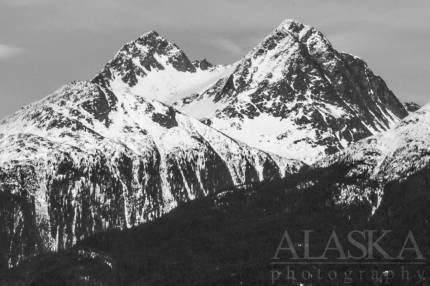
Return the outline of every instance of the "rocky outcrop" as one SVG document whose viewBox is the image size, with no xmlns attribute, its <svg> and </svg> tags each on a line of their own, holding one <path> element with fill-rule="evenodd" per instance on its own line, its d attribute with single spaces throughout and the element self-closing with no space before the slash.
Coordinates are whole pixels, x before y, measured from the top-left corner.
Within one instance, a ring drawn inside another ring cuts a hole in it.
<svg viewBox="0 0 430 286">
<path fill-rule="evenodd" d="M 421 107 L 420 105 L 414 102 L 404 102 L 403 104 L 406 110 L 411 113 L 412 112 L 414 112 L 420 109 Z"/>
</svg>

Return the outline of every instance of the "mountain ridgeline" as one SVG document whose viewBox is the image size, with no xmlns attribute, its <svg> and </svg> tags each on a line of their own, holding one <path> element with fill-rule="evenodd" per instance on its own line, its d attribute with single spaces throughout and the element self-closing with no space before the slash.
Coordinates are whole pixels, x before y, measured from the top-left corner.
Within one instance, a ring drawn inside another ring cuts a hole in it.
<svg viewBox="0 0 430 286">
<path fill-rule="evenodd" d="M 324 157 L 340 151 L 348 155 L 350 144 L 393 127 L 409 113 L 388 88 L 383 80 L 374 74 L 361 59 L 335 50 L 318 30 L 288 19 L 238 62 L 227 66 L 213 65 L 206 60 L 191 61 L 179 47 L 152 31 L 123 46 L 114 57 L 92 80 L 71 82 L 40 101 L 25 107 L 0 121 L 0 269 L 15 266 L 34 254 L 67 249 L 94 234 L 113 229 L 127 229 L 160 218 L 182 204 L 241 186 L 252 186 L 260 182 L 277 181 L 303 171 L 315 163 L 325 168 L 348 161 L 342 157 Z M 369 182 L 375 180 L 377 188 L 371 190 L 381 195 L 384 184 L 369 174 Z M 352 197 L 357 193 L 355 189 L 346 195 Z M 371 207 L 377 208 L 369 198 Z"/>
</svg>

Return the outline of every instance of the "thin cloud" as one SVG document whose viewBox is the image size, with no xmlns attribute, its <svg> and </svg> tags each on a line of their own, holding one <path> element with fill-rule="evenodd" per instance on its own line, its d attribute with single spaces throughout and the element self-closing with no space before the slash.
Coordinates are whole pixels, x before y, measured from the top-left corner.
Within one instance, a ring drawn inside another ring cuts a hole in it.
<svg viewBox="0 0 430 286">
<path fill-rule="evenodd" d="M 210 42 L 214 47 L 220 50 L 222 50 L 234 55 L 241 55 L 242 53 L 242 49 L 234 42 L 230 39 L 226 38 L 218 38 L 211 41 Z"/>
<path fill-rule="evenodd" d="M 0 59 L 12 58 L 20 54 L 24 51 L 23 48 L 15 46 L 10 45 L 0 44 Z"/>
</svg>

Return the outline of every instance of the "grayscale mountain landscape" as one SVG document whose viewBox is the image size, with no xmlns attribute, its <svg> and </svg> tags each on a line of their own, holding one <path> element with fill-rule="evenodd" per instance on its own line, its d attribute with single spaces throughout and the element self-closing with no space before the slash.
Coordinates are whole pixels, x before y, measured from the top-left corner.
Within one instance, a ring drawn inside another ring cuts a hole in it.
<svg viewBox="0 0 430 286">
<path fill-rule="evenodd" d="M 200 59 L 191 58 L 181 47 L 157 31 L 150 31 L 121 46 L 95 75 L 86 80 L 70 81 L 40 100 L 25 106 L 0 120 L 0 285 L 333 285 L 323 281 L 307 284 L 299 279 L 283 284 L 279 281 L 270 281 L 271 259 L 284 227 L 295 230 L 312 229 L 319 235 L 316 243 L 323 249 L 323 235 L 333 228 L 343 233 L 351 229 L 391 229 L 398 234 L 408 228 L 413 230 L 424 254 L 430 254 L 429 228 L 430 146 L 430 106 L 400 100 L 370 63 L 359 57 L 337 49 L 319 29 L 291 19 L 283 21 L 236 61 L 226 64 L 212 63 L 210 54 Z M 399 242 L 397 235 L 387 246 L 392 251 Z M 354 285 L 381 285 L 366 280 Z M 394 281 L 394 285 L 417 285 Z"/>
</svg>

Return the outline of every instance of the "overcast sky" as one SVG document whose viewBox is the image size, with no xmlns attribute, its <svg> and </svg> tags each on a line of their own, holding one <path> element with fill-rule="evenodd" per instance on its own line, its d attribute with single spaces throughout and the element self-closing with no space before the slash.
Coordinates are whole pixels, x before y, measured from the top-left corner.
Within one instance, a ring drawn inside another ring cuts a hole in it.
<svg viewBox="0 0 430 286">
<path fill-rule="evenodd" d="M 91 79 L 123 44 L 150 30 L 155 30 L 181 47 L 191 59 L 207 58 L 214 63 L 231 63 L 240 58 L 284 19 L 293 18 L 316 27 L 322 31 L 338 50 L 353 54 L 365 59 L 375 73 L 381 75 L 399 98 L 403 100 L 412 100 L 422 104 L 430 101 L 427 85 L 430 79 L 430 0 L 230 0 L 139 0 L 0 0 L 0 118 L 22 106 L 43 97 L 69 81 Z"/>
</svg>

